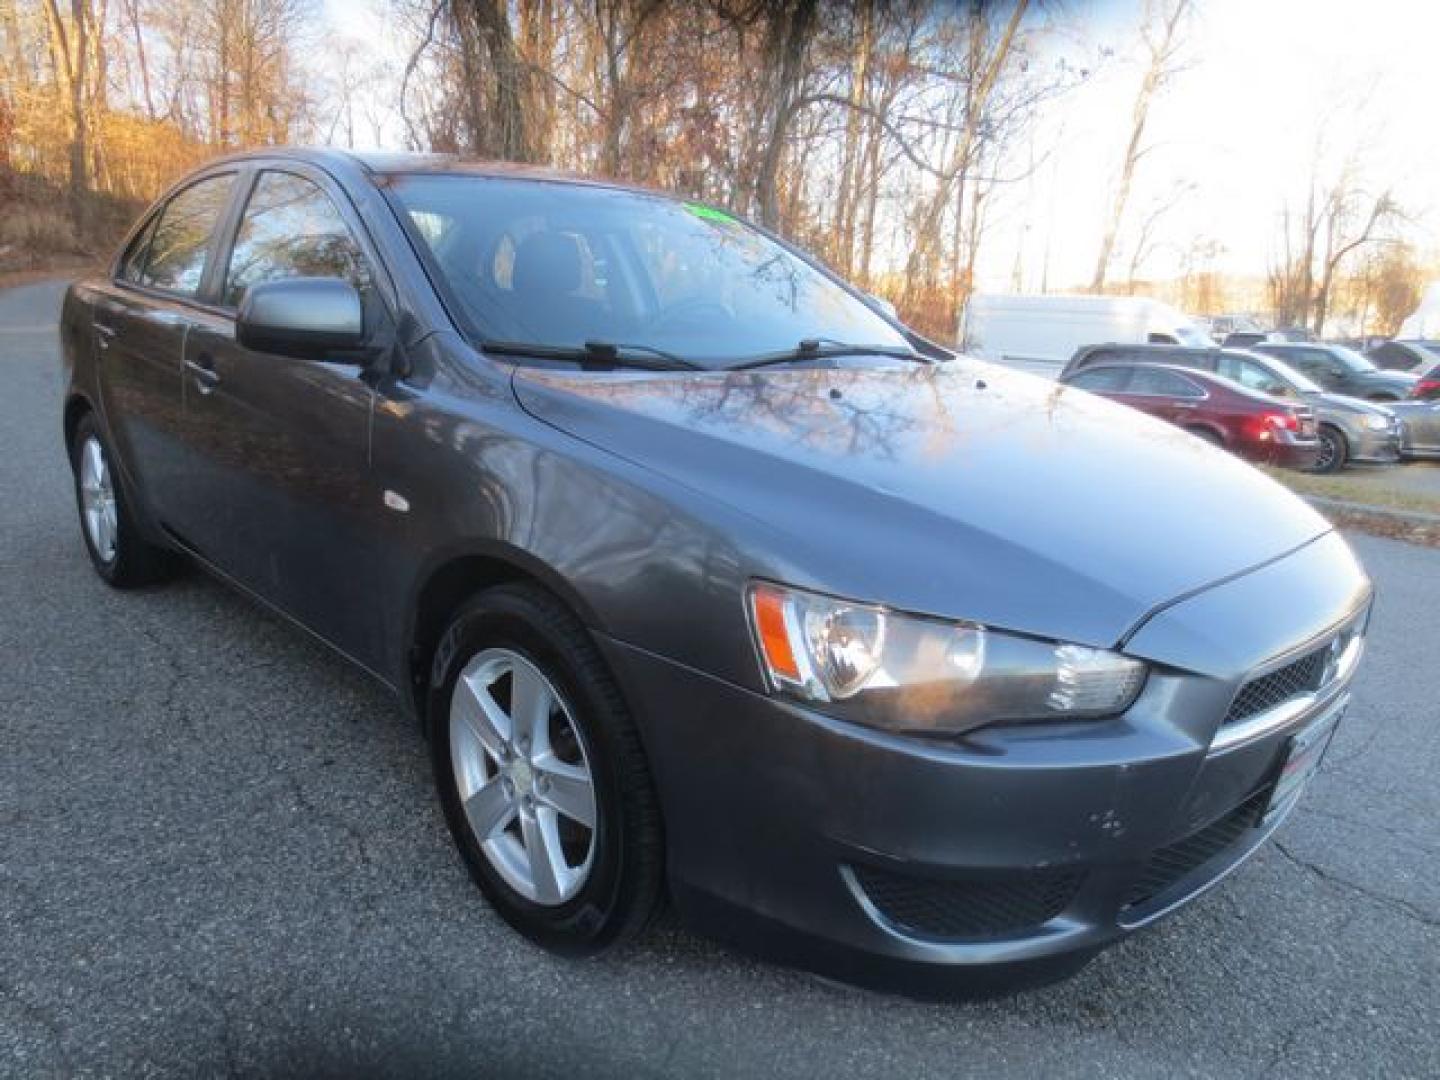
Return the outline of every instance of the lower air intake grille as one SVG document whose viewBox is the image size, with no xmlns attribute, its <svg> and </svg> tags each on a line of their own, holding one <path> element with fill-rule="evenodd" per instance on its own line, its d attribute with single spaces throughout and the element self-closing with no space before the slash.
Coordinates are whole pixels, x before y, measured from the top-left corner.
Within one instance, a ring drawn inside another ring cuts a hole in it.
<svg viewBox="0 0 1440 1080">
<path fill-rule="evenodd" d="M 1329 650 L 1329 643 L 1284 666 L 1245 684 L 1236 696 L 1223 722 L 1227 724 L 1240 722 L 1301 695 L 1319 690 L 1324 678 Z"/>
<path fill-rule="evenodd" d="M 1177 842 L 1154 852 L 1128 894 L 1124 907 L 1130 908 L 1145 904 L 1168 889 L 1193 871 L 1231 848 L 1261 819 L 1269 798 L 1271 788 L 1267 785 L 1220 819 Z"/>
<path fill-rule="evenodd" d="M 1070 904 L 1084 877 L 1079 871 L 1039 871 L 1006 873 L 965 880 L 943 880 L 896 873 L 863 866 L 853 867 L 855 877 L 873 904 L 893 926 L 921 937 L 945 940 L 970 940 L 1012 935 L 1038 926 L 1057 916 Z"/>
</svg>

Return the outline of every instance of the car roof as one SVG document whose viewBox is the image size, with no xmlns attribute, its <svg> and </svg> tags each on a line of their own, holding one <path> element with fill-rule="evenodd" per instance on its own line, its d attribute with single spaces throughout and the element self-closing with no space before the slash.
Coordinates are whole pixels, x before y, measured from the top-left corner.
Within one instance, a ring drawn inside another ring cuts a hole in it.
<svg viewBox="0 0 1440 1080">
<path fill-rule="evenodd" d="M 654 188 L 602 178 L 590 177 L 536 165 L 468 158 L 458 154 L 405 152 L 363 152 L 331 148 L 278 146 L 261 148 L 230 154 L 207 162 L 205 167 L 224 162 L 290 160 L 307 163 L 339 172 L 357 170 L 376 177 L 422 174 L 500 177 L 608 188 L 673 197 L 673 193 Z"/>
</svg>

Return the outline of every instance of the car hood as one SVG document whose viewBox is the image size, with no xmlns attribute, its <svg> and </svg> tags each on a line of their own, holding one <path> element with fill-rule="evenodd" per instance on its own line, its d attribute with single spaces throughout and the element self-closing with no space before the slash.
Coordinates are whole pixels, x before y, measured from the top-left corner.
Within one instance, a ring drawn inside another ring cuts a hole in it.
<svg viewBox="0 0 1440 1080">
<path fill-rule="evenodd" d="M 754 522 L 745 542 L 755 563 L 741 572 L 782 574 L 792 582 L 905 609 L 1095 645 L 1119 643 L 1159 606 L 1292 552 L 1330 530 L 1324 519 L 1266 475 L 1170 425 L 1073 388 L 972 360 L 941 364 L 701 373 L 587 373 L 517 368 L 513 386 L 523 409 L 551 425 L 740 511 Z"/>
<path fill-rule="evenodd" d="M 1328 412 L 1358 417 L 1369 415 L 1391 416 L 1390 403 L 1382 404 L 1330 392 L 1303 395 L 1301 400 L 1314 405 L 1318 413 Z"/>
</svg>

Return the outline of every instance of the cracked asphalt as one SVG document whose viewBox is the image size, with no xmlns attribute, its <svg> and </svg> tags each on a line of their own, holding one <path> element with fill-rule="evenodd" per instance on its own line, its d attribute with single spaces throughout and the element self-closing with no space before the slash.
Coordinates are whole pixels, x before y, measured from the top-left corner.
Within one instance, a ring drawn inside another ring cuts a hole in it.
<svg viewBox="0 0 1440 1080">
<path fill-rule="evenodd" d="M 1062 986 L 982 1003 L 936 1005 L 850 990 L 740 956 L 670 927 L 616 957 L 575 964 L 543 954 L 514 935 L 483 905 L 453 852 L 433 797 L 421 740 L 381 689 L 296 631 L 197 573 L 156 591 L 116 594 L 94 577 L 83 554 L 59 432 L 60 377 L 52 324 L 60 290 L 43 284 L 0 293 L 0 1076 L 897 1076 L 1440 1076 L 1440 710 L 1435 649 L 1440 598 L 1440 552 L 1357 535 L 1353 541 L 1380 587 L 1368 658 L 1322 772 L 1275 842 L 1226 884 L 1159 926 L 1126 941 Z"/>
</svg>

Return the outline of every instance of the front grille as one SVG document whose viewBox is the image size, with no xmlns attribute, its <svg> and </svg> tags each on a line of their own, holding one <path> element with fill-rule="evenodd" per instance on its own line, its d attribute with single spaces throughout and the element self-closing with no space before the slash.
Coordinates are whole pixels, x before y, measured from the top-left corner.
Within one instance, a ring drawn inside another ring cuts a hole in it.
<svg viewBox="0 0 1440 1080">
<path fill-rule="evenodd" d="M 1147 862 L 1140 876 L 1131 887 L 1124 906 L 1130 908 L 1145 904 L 1197 869 L 1228 850 L 1259 822 L 1268 803 L 1271 788 L 1268 784 L 1226 815 L 1179 841 L 1155 852 Z"/>
<path fill-rule="evenodd" d="M 874 906 L 898 929 L 921 937 L 945 940 L 971 940 L 1013 935 L 1035 928 L 1059 915 L 1071 903 L 1083 880 L 1083 872 L 1066 870 L 1008 872 L 963 880 L 941 880 L 855 865 L 853 874 Z"/>
<path fill-rule="evenodd" d="M 1224 720 L 1225 724 L 1238 723 L 1301 695 L 1318 691 L 1322 687 L 1331 650 L 1328 643 L 1278 669 L 1244 684 L 1234 699 Z"/>
</svg>

